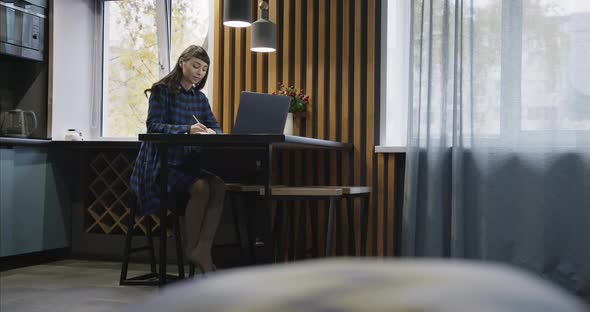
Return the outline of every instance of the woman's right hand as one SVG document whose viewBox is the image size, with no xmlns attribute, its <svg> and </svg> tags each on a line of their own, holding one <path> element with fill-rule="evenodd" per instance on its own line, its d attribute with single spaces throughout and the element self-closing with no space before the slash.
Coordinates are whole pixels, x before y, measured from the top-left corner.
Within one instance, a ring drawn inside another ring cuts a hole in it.
<svg viewBox="0 0 590 312">
<path fill-rule="evenodd" d="M 197 124 L 193 124 L 190 129 L 190 134 L 197 134 L 202 133 L 207 134 L 207 127 L 204 125 L 200 123 L 195 123 Z"/>
</svg>

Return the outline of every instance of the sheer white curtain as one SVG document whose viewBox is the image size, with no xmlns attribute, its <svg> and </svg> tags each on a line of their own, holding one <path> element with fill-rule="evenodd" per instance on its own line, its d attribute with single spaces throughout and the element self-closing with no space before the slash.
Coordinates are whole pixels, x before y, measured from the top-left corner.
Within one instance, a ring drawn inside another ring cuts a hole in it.
<svg viewBox="0 0 590 312">
<path fill-rule="evenodd" d="M 408 145 L 405 196 L 402 227 L 402 253 L 408 256 L 444 256 L 474 258 L 512 263 L 538 273 L 581 295 L 590 296 L 590 60 L 590 0 L 422 0 L 414 2 L 413 14 L 412 99 L 409 108 Z"/>
</svg>

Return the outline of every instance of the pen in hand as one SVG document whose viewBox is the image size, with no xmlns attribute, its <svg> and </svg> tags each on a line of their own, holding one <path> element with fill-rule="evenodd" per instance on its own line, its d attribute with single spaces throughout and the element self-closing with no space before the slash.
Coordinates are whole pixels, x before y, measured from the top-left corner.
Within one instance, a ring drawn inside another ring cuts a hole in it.
<svg viewBox="0 0 590 312">
<path fill-rule="evenodd" d="M 194 114 L 192 116 L 195 120 L 197 123 L 198 124 L 205 126 L 201 123 L 200 122 Z M 203 133 L 208 134 L 210 133 L 206 131 Z M 205 129 L 207 129 L 206 126 Z"/>
</svg>

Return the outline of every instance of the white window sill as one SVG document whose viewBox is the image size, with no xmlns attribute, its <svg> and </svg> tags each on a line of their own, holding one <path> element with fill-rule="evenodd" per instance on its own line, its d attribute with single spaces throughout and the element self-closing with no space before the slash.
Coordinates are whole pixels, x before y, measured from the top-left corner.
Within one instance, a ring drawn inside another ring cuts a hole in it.
<svg viewBox="0 0 590 312">
<path fill-rule="evenodd" d="M 375 153 L 405 153 L 407 149 L 406 146 L 375 146 Z"/>
</svg>

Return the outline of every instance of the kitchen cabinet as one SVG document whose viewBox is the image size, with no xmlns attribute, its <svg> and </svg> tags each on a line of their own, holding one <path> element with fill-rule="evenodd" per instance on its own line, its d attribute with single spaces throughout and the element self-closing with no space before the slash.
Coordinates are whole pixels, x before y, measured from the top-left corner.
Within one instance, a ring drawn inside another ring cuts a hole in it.
<svg viewBox="0 0 590 312">
<path fill-rule="evenodd" d="M 52 151 L 49 147 L 37 146 L 5 145 L 3 143 L 0 147 L 0 257 L 16 255 L 40 251 L 69 247 L 70 243 L 71 221 L 71 200 L 69 182 L 69 171 L 67 167 L 68 154 L 57 151 Z"/>
</svg>

